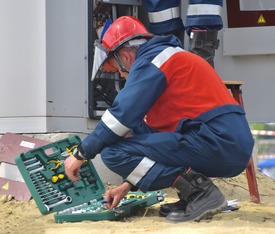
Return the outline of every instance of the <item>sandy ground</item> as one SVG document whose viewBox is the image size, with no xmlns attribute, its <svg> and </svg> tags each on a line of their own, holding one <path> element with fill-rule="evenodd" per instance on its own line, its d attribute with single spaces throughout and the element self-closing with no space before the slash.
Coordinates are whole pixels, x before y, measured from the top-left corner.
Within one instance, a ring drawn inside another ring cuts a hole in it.
<svg viewBox="0 0 275 234">
<path fill-rule="evenodd" d="M 66 222 L 59 224 L 54 222 L 54 214 L 42 215 L 38 209 L 33 199 L 28 202 L 22 202 L 14 200 L 11 196 L 0 195 L 0 233 L 26 234 L 31 233 L 61 234 L 65 233 L 82 234 L 91 233 L 95 234 L 112 233 L 161 233 L 201 233 L 212 234 L 231 233 L 235 232 L 245 234 L 261 233 L 268 234 L 275 233 L 275 181 L 262 174 L 257 173 L 257 178 L 261 201 L 260 205 L 250 202 L 250 200 L 245 172 L 242 174 L 236 177 L 228 179 L 221 179 L 217 178 L 213 179 L 214 183 L 220 188 L 228 200 L 238 199 L 240 209 L 237 211 L 217 214 L 210 220 L 204 220 L 199 222 L 171 223 L 167 222 L 165 218 L 159 217 L 158 213 L 161 203 L 152 206 L 136 212 L 129 217 L 123 219 L 118 221 L 87 221 L 72 223 Z M 166 198 L 164 202 L 176 201 L 176 192 L 171 189 L 164 190 L 167 194 Z"/>
</svg>

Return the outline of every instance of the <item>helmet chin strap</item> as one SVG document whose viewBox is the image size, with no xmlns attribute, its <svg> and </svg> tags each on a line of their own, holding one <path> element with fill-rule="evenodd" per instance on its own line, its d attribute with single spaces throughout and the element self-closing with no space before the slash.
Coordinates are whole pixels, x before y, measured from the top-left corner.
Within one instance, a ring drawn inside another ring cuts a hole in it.
<svg viewBox="0 0 275 234">
<path fill-rule="evenodd" d="M 119 57 L 116 53 L 114 53 L 114 57 L 117 62 L 118 63 L 120 67 L 122 72 L 124 72 L 129 73 L 128 69 L 127 71 Z"/>
</svg>

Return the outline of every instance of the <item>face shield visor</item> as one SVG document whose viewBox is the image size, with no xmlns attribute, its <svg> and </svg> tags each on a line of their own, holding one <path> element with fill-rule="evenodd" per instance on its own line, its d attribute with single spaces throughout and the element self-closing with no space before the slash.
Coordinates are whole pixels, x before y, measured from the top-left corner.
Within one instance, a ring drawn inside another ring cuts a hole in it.
<svg viewBox="0 0 275 234">
<path fill-rule="evenodd" d="M 99 70 L 103 71 L 104 72 L 113 73 L 118 72 L 118 69 L 111 65 L 110 60 L 112 57 L 116 60 L 120 67 L 123 72 L 128 72 L 123 65 L 121 61 L 115 51 L 119 49 L 119 48 L 124 47 L 132 47 L 139 46 L 146 42 L 148 40 L 144 38 L 140 38 L 138 39 L 133 39 L 119 45 L 120 46 L 114 49 L 116 50 L 111 52 L 110 52 L 98 41 L 95 42 L 95 51 L 93 65 L 92 77 L 90 78 L 93 80 L 97 74 Z"/>
<path fill-rule="evenodd" d="M 110 53 L 108 55 L 108 52 L 106 48 L 100 44 L 99 40 L 95 41 L 95 50 L 93 64 L 93 68 L 92 73 L 91 80 L 95 80 L 94 79 L 99 71 L 101 70 L 103 72 L 109 72 L 113 73 L 118 71 L 118 69 L 112 66 L 110 63 L 109 59 L 114 56 L 112 55 L 114 54 Z"/>
</svg>

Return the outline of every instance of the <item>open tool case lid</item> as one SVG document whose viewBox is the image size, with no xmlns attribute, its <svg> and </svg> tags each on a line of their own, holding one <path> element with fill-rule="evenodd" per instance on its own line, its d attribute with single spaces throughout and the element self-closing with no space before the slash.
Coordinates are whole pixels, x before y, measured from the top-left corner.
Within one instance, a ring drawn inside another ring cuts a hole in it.
<svg viewBox="0 0 275 234">
<path fill-rule="evenodd" d="M 134 209 L 149 206 L 164 200 L 165 195 L 162 191 L 144 193 L 140 192 L 129 192 L 125 198 L 121 200 L 119 206 L 115 209 L 109 210 L 104 206 L 103 195 L 105 192 L 105 188 L 91 160 L 84 163 L 81 168 L 79 173 L 80 181 L 72 181 L 65 175 L 64 164 L 64 160 L 72 155 L 73 150 L 81 141 L 78 136 L 73 136 L 20 154 L 16 156 L 15 161 L 39 209 L 42 214 L 48 214 L 53 212 L 57 212 L 54 216 L 56 222 L 62 223 L 63 221 L 72 222 L 77 222 L 85 220 L 91 220 L 95 221 L 102 220 L 112 220 L 129 215 Z"/>
<path fill-rule="evenodd" d="M 73 148 L 77 146 L 81 141 L 78 136 L 74 136 L 25 152 L 27 153 L 22 153 L 16 156 L 15 161 L 41 213 L 46 214 L 53 212 L 60 211 L 72 206 L 76 206 L 84 202 L 86 202 L 92 199 L 101 199 L 105 191 L 104 186 L 97 173 L 91 160 L 84 163 L 81 168 L 79 173 L 80 181 L 72 181 L 66 176 L 64 168 L 64 160 L 72 154 Z"/>
</svg>

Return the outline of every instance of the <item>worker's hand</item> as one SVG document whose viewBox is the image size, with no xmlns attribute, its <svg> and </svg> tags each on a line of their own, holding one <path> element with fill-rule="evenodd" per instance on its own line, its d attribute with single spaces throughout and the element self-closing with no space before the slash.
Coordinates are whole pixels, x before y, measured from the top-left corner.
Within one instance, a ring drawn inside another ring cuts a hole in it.
<svg viewBox="0 0 275 234">
<path fill-rule="evenodd" d="M 65 172 L 68 177 L 72 180 L 77 181 L 81 179 L 78 176 L 79 171 L 81 167 L 84 162 L 85 161 L 77 160 L 74 156 L 70 156 L 65 160 L 64 164 L 65 168 Z"/>
<path fill-rule="evenodd" d="M 124 183 L 114 188 L 107 191 L 106 192 L 105 197 L 106 205 L 108 209 L 112 209 L 118 206 L 119 203 L 121 199 L 122 199 L 125 197 L 132 187 L 131 183 L 125 182 Z"/>
</svg>

